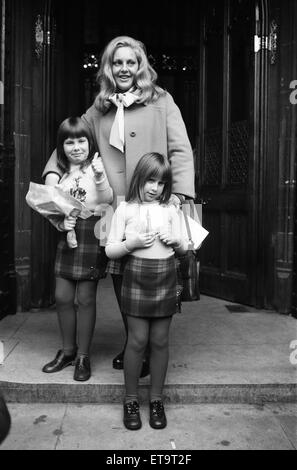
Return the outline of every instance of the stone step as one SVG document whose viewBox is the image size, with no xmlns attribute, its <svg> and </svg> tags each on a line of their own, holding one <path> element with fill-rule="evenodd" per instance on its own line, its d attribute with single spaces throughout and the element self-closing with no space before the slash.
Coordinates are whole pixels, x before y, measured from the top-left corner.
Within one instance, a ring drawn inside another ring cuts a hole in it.
<svg viewBox="0 0 297 470">
<path fill-rule="evenodd" d="M 166 384 L 164 390 L 164 396 L 166 401 L 170 403 L 194 404 L 199 403 L 224 403 L 261 404 L 269 402 L 297 402 L 297 384 L 275 384 Z M 0 388 L 8 402 L 27 403 L 121 403 L 124 395 L 124 384 L 100 384 L 80 383 L 76 384 L 64 383 L 23 383 L 0 381 Z M 142 384 L 139 388 L 140 400 L 145 401 L 148 396 L 148 384 Z"/>
</svg>

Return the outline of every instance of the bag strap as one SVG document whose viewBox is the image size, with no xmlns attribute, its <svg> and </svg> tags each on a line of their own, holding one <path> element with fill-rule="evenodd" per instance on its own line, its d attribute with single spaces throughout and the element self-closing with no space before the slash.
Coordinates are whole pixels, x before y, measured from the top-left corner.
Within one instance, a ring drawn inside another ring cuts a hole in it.
<svg viewBox="0 0 297 470">
<path fill-rule="evenodd" d="M 190 207 L 192 211 L 192 218 L 195 219 L 195 214 L 196 208 L 193 200 L 191 198 L 189 201 Z"/>
<path fill-rule="evenodd" d="M 182 203 L 182 211 L 184 218 L 187 232 L 189 240 L 188 250 L 193 250 L 194 248 L 194 244 L 192 238 L 192 236 L 188 219 L 187 215 L 185 211 L 184 205 Z M 190 201 L 190 205 L 193 209 L 194 203 L 191 199 Z"/>
</svg>

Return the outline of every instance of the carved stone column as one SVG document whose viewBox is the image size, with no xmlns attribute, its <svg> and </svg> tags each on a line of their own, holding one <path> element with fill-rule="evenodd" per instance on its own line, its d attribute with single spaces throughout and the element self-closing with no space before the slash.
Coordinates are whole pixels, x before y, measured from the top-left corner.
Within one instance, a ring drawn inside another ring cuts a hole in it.
<svg viewBox="0 0 297 470">
<path fill-rule="evenodd" d="M 30 306 L 30 269 L 31 247 L 31 211 L 25 202 L 25 197 L 30 179 L 31 165 L 31 116 L 32 112 L 31 108 L 32 94 L 32 52 L 33 48 L 32 21 L 32 1 L 23 2 L 22 0 L 13 0 L 14 8 L 14 75 L 13 79 L 14 99 L 14 139 L 15 161 L 15 267 L 17 275 L 17 310 L 27 310 Z"/>
</svg>

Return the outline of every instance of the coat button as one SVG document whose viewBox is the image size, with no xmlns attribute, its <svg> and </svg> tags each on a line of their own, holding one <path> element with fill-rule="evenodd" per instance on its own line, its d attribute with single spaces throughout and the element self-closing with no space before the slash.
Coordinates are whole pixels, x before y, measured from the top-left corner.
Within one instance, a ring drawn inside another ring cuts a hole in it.
<svg viewBox="0 0 297 470">
<path fill-rule="evenodd" d="M 135 137 L 136 135 L 136 133 L 135 132 L 131 132 L 130 135 L 131 137 Z"/>
</svg>

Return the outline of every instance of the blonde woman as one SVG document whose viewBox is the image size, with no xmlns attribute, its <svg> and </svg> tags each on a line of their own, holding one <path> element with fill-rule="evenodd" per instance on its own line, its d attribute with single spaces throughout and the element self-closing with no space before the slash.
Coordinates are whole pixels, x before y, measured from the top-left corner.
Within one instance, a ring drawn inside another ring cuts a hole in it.
<svg viewBox="0 0 297 470">
<path fill-rule="evenodd" d="M 144 45 L 139 41 L 127 36 L 119 36 L 110 41 L 103 53 L 97 78 L 100 90 L 93 104 L 82 117 L 89 127 L 96 143 L 106 171 L 107 176 L 114 193 L 114 208 L 125 198 L 135 168 L 141 156 L 150 152 L 157 152 L 165 155 L 170 162 L 172 173 L 172 191 L 171 202 L 178 205 L 187 197 L 194 198 L 194 170 L 192 150 L 182 116 L 171 95 L 157 85 L 157 74 L 149 63 Z M 116 296 L 121 310 L 121 297 L 122 275 L 126 257 L 119 260 L 111 260 L 108 265 L 108 271 L 112 276 Z M 54 151 L 43 172 L 43 177 L 47 180 L 53 180 L 56 184 L 63 175 L 57 166 L 56 153 Z M 123 369 L 124 350 L 113 359 L 113 368 Z M 141 373 L 142 377 L 149 373 L 148 360 L 144 360 Z M 122 313 L 125 329 L 127 334 L 127 317 Z"/>
</svg>

